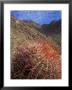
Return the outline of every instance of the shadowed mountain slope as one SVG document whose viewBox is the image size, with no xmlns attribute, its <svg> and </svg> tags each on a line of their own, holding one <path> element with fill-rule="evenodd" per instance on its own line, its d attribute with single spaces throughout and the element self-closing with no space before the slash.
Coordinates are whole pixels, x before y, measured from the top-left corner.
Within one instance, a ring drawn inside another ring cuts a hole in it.
<svg viewBox="0 0 72 90">
<path fill-rule="evenodd" d="M 49 24 L 43 24 L 40 30 L 38 30 L 42 33 L 46 35 L 46 37 L 50 38 L 48 37 L 52 38 L 52 40 L 56 42 L 59 48 L 61 48 L 61 19 L 57 21 L 53 21 Z"/>
</svg>

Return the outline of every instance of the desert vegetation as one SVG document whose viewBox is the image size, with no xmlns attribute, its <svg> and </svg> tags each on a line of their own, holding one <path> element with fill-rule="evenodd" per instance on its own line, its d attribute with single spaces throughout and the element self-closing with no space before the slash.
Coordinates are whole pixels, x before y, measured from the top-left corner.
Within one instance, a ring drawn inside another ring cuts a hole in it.
<svg viewBox="0 0 72 90">
<path fill-rule="evenodd" d="M 11 79 L 61 79 L 61 54 L 60 47 L 57 41 L 53 40 L 53 37 L 49 37 L 42 33 L 41 32 L 42 27 L 34 22 L 22 21 L 18 20 L 14 17 L 11 17 Z"/>
</svg>

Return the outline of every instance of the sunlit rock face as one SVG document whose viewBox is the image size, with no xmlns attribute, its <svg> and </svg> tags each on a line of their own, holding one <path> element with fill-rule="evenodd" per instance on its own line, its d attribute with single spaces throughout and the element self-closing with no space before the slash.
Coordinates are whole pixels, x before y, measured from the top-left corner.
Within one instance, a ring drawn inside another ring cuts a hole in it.
<svg viewBox="0 0 72 90">
<path fill-rule="evenodd" d="M 24 21 L 18 20 L 14 17 L 11 17 L 11 35 L 10 33 L 11 37 L 11 79 L 61 79 L 61 53 L 60 49 L 57 44 L 52 38 L 53 37 L 46 37 L 45 34 L 41 33 L 41 29 L 42 29 L 41 25 L 38 24 L 34 22 L 30 21 L 26 21 L 26 20 Z"/>
</svg>

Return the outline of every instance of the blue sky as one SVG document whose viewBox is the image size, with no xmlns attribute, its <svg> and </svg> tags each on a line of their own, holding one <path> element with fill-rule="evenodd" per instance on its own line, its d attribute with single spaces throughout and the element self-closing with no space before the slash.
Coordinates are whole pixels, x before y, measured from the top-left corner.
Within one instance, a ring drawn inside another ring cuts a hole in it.
<svg viewBox="0 0 72 90">
<path fill-rule="evenodd" d="M 30 11 L 26 10 L 28 11 L 11 11 L 11 16 L 15 16 L 17 19 L 24 20 L 31 20 L 36 22 L 37 23 L 41 25 L 44 24 L 49 24 L 51 21 L 56 20 L 62 19 L 61 18 L 61 11 L 32 11 L 28 10 Z"/>
</svg>

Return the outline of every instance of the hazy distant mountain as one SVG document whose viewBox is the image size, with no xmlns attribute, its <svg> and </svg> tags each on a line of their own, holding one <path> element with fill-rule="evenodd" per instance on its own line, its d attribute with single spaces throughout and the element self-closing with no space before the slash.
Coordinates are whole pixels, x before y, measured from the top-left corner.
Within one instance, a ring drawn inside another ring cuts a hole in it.
<svg viewBox="0 0 72 90">
<path fill-rule="evenodd" d="M 56 43 L 60 46 L 58 47 L 61 47 L 61 19 L 57 21 L 53 21 L 49 24 L 43 24 L 40 30 L 38 30 L 49 38 L 50 37 L 56 42 L 58 42 Z"/>
<path fill-rule="evenodd" d="M 16 17 L 11 17 L 11 31 L 10 35 L 11 39 L 11 79 L 61 79 L 61 58 L 60 49 L 55 41 L 54 41 L 52 36 L 48 37 L 47 38 L 45 34 L 41 32 L 42 28 L 45 28 L 43 27 L 42 27 L 38 24 L 32 21 L 21 20 L 17 20 Z"/>
<path fill-rule="evenodd" d="M 47 35 L 50 34 L 60 34 L 61 32 L 61 20 L 57 20 L 59 21 L 53 21 L 49 24 L 43 24 L 42 27 L 41 32 Z"/>
</svg>

